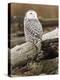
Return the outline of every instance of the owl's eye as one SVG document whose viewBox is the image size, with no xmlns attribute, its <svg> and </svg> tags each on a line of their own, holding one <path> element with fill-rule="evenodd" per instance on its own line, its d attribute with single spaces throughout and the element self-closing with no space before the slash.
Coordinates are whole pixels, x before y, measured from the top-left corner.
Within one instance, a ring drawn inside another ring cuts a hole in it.
<svg viewBox="0 0 60 80">
<path fill-rule="evenodd" d="M 31 12 L 30 14 L 32 14 Z"/>
</svg>

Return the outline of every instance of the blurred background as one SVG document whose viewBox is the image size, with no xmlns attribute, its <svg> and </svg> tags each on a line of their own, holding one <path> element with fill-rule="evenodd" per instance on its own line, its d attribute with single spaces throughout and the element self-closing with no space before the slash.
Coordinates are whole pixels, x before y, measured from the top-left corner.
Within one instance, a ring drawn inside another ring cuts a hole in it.
<svg viewBox="0 0 60 80">
<path fill-rule="evenodd" d="M 15 3 L 12 3 L 8 4 L 8 17 L 9 21 L 8 22 L 8 26 L 10 31 L 8 36 L 12 38 L 9 38 L 9 44 L 10 42 L 9 48 L 11 48 L 17 45 L 19 45 L 25 42 L 24 31 L 24 24 L 23 26 L 24 21 L 24 17 L 26 12 L 31 9 L 36 11 L 38 15 L 39 20 L 40 20 L 43 27 L 44 33 L 45 33 L 54 29 L 57 27 L 58 27 L 58 6 L 48 5 L 43 5 L 29 4 L 23 4 Z"/>
<path fill-rule="evenodd" d="M 43 5 L 29 4 L 22 4 L 16 3 L 12 3 L 11 6 L 11 16 L 24 16 L 27 11 L 27 10 L 32 9 L 36 11 L 39 17 L 40 16 L 41 16 L 45 18 L 57 18 L 58 16 L 58 6 L 47 5 Z"/>
</svg>

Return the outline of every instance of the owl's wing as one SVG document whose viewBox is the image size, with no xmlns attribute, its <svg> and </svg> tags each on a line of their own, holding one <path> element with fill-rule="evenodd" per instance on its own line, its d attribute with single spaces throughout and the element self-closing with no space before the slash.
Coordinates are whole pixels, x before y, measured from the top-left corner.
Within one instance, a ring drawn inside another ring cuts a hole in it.
<svg viewBox="0 0 60 80">
<path fill-rule="evenodd" d="M 41 23 L 40 24 L 39 20 L 35 20 L 34 27 L 35 25 L 34 29 L 36 34 L 34 35 L 38 38 L 41 39 L 43 34 L 43 31 Z"/>
<path fill-rule="evenodd" d="M 37 39 L 41 39 L 43 32 L 41 23 L 37 20 L 35 19 L 36 20 L 32 19 L 27 19 L 29 20 L 24 20 L 24 32 L 28 31 L 28 34 L 30 34 L 34 37 L 39 38 Z"/>
</svg>

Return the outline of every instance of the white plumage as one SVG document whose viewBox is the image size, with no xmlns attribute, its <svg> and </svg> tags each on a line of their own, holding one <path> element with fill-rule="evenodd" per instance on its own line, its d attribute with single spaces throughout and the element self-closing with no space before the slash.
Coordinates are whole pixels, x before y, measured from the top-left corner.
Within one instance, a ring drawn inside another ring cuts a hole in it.
<svg viewBox="0 0 60 80">
<path fill-rule="evenodd" d="M 41 46 L 41 42 L 43 33 L 42 26 L 38 19 L 37 14 L 35 11 L 31 10 L 29 10 L 26 14 L 24 20 L 24 30 L 26 41 L 30 41 L 31 42 L 40 50 Z M 39 46 L 37 46 L 38 43 Z"/>
</svg>

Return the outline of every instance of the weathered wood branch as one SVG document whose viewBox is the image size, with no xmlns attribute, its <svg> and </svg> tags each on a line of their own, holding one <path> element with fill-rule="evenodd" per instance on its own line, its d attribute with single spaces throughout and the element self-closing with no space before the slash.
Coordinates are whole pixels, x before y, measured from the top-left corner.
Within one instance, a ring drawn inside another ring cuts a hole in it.
<svg viewBox="0 0 60 80">
<path fill-rule="evenodd" d="M 13 66 L 19 64 L 21 64 L 22 66 L 23 62 L 25 63 L 28 59 L 33 59 L 36 54 L 37 53 L 36 48 L 32 43 L 28 42 L 27 42 L 23 44 L 19 46 L 19 45 L 11 49 L 11 65 Z"/>
<path fill-rule="evenodd" d="M 11 64 L 13 68 L 14 66 L 19 64 L 20 65 L 24 64 L 29 60 L 35 59 L 33 58 L 35 57 L 37 53 L 37 49 L 36 48 L 32 43 L 28 42 L 25 43 L 21 45 L 18 45 L 13 48 L 10 50 L 11 58 Z M 58 29 L 56 29 L 43 35 L 42 40 L 43 41 L 51 39 L 55 39 L 58 38 Z"/>
<path fill-rule="evenodd" d="M 57 27 L 56 29 L 55 29 L 52 31 L 47 33 L 42 36 L 42 41 L 50 39 L 58 38 L 58 33 L 59 31 Z"/>
</svg>

